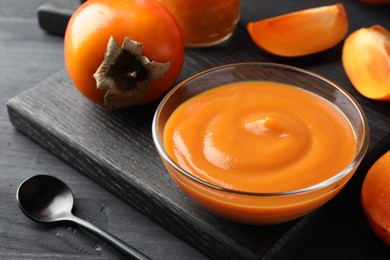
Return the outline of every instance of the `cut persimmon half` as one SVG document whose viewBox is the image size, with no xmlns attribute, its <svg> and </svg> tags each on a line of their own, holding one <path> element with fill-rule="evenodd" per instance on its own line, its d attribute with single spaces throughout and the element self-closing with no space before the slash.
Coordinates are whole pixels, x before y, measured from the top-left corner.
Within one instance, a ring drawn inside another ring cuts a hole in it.
<svg viewBox="0 0 390 260">
<path fill-rule="evenodd" d="M 343 67 L 349 79 L 355 88 L 365 97 L 376 100 L 390 100 L 390 31 L 379 25 L 375 25 L 369 28 L 362 28 L 355 31 L 348 36 L 343 45 L 342 58 Z"/>
<path fill-rule="evenodd" d="M 390 151 L 388 151 L 374 163 L 367 173 L 362 186 L 361 195 L 361 201 L 364 212 L 372 229 L 376 236 L 389 246 L 390 246 Z"/>
<path fill-rule="evenodd" d="M 343 5 L 339 3 L 334 5 L 324 6 L 302 10 L 274 17 L 247 23 L 247 29 L 252 39 L 257 46 L 268 52 L 279 56 L 290 57 L 304 56 L 320 52 L 332 48 L 343 40 L 348 30 L 348 21 L 347 14 Z"/>
</svg>

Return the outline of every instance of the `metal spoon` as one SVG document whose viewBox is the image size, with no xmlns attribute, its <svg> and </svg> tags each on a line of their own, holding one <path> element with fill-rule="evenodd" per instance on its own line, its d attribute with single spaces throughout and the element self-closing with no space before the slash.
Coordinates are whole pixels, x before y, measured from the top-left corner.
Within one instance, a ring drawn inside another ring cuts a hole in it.
<svg viewBox="0 0 390 260">
<path fill-rule="evenodd" d="M 18 188 L 16 198 L 21 209 L 28 217 L 35 221 L 43 223 L 68 222 L 78 225 L 91 233 L 104 240 L 122 252 L 132 257 L 132 259 L 151 259 L 127 244 L 106 231 L 103 230 L 84 220 L 77 217 L 72 214 L 72 210 L 74 202 L 74 197 L 69 187 L 62 181 L 54 177 L 47 175 L 37 175 L 25 180 Z"/>
</svg>

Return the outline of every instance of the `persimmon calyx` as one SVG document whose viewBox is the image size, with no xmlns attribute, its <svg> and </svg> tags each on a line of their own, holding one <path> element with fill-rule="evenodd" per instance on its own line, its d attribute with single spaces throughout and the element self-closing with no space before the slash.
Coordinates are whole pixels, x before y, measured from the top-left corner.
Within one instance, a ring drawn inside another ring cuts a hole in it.
<svg viewBox="0 0 390 260">
<path fill-rule="evenodd" d="M 149 80 L 159 79 L 165 76 L 170 66 L 170 62 L 161 63 L 154 61 L 150 61 L 146 56 L 142 56 L 142 51 L 143 47 L 140 42 L 134 41 L 126 36 L 121 46 L 110 36 L 104 56 L 104 59 L 93 76 L 96 81 L 98 90 L 107 90 L 104 99 L 105 109 L 110 110 L 119 108 L 123 108 L 135 105 L 146 95 L 149 87 Z"/>
</svg>

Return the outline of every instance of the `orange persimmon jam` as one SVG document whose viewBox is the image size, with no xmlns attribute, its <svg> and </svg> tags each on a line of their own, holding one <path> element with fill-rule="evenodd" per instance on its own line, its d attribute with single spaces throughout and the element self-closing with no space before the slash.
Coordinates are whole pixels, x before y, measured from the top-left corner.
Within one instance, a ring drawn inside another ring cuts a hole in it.
<svg viewBox="0 0 390 260">
<path fill-rule="evenodd" d="M 199 47 L 206 47 L 218 44 L 228 39 L 232 34 L 235 29 L 240 17 L 240 0 L 158 0 L 163 6 L 167 8 L 176 19 L 181 29 L 186 47 L 194 48 Z"/>
<path fill-rule="evenodd" d="M 332 103 L 316 94 L 288 84 L 264 81 L 243 81 L 224 85 L 206 91 L 187 100 L 175 109 L 166 122 L 163 133 L 163 145 L 170 158 L 181 168 L 202 181 L 226 190 L 250 193 L 272 194 L 295 191 L 326 181 L 346 168 L 355 158 L 357 151 L 357 143 L 354 131 L 346 116 Z M 260 214 L 264 223 L 284 222 L 312 210 L 313 205 L 320 206 L 341 189 L 343 184 L 322 195 L 305 194 L 292 198 L 260 198 L 258 202 L 253 203 L 250 198 L 241 197 L 229 194 L 221 195 L 218 190 L 211 191 L 199 184 L 189 185 L 187 180 L 173 173 L 173 169 L 166 165 L 172 176 L 180 186 L 184 190 L 204 206 L 209 207 L 221 215 L 240 222 L 255 223 Z"/>
</svg>

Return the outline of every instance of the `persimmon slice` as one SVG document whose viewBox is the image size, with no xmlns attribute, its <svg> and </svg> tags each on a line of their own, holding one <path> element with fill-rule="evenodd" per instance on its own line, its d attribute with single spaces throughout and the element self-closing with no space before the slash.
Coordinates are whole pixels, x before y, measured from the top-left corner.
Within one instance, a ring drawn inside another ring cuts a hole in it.
<svg viewBox="0 0 390 260">
<path fill-rule="evenodd" d="M 279 56 L 290 57 L 303 56 L 312 54 L 323 51 L 335 46 L 344 39 L 348 29 L 348 21 L 345 9 L 342 4 L 336 4 L 334 5 L 324 6 L 302 10 L 274 17 L 247 23 L 247 29 L 252 39 L 257 46 L 268 52 Z"/>
<path fill-rule="evenodd" d="M 375 25 L 369 28 L 362 28 L 355 31 L 347 37 L 344 43 L 342 57 L 343 66 L 346 73 L 354 87 L 365 97 L 377 100 L 390 100 L 390 32 L 385 28 L 379 25 Z"/>
<path fill-rule="evenodd" d="M 386 244 L 390 246 L 390 150 L 375 162 L 368 172 L 364 180 L 361 192 L 361 203 L 370 225 L 374 233 Z"/>
</svg>

